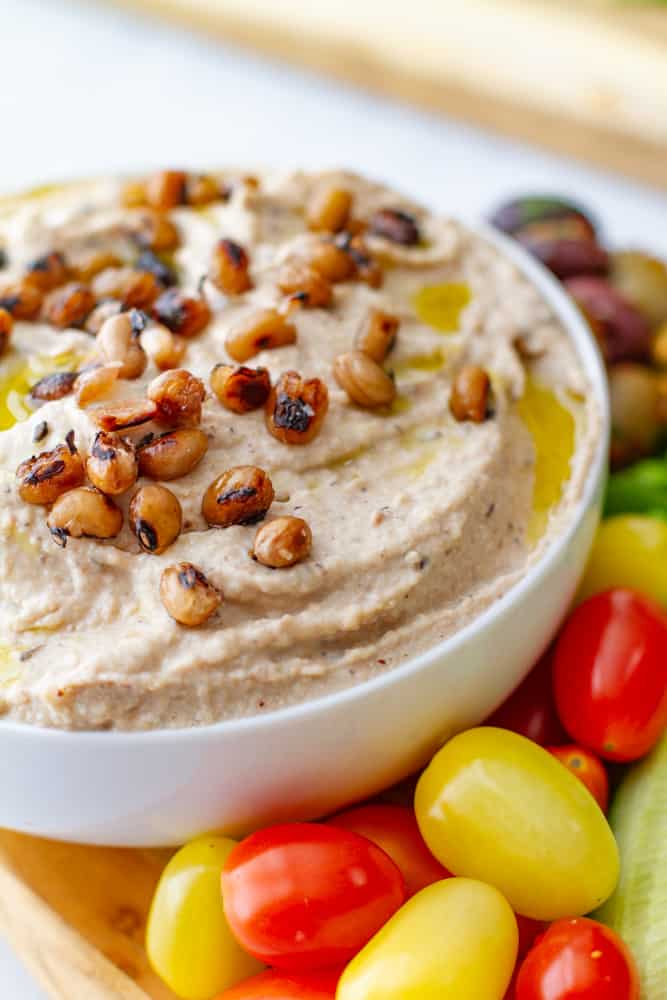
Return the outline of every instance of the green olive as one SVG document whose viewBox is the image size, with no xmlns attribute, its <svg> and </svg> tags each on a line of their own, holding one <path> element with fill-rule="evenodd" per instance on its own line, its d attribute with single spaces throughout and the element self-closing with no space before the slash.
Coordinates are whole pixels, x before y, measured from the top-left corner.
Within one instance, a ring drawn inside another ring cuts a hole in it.
<svg viewBox="0 0 667 1000">
<path fill-rule="evenodd" d="M 652 326 L 657 326 L 667 320 L 667 265 L 664 261 L 639 251 L 620 251 L 612 255 L 611 282 L 615 288 L 639 309 Z"/>
<path fill-rule="evenodd" d="M 651 453 L 656 444 L 659 430 L 659 392 L 657 378 L 647 366 L 627 362 L 613 366 L 609 371 L 609 379 L 612 419 L 612 463 L 617 467 Z"/>
</svg>

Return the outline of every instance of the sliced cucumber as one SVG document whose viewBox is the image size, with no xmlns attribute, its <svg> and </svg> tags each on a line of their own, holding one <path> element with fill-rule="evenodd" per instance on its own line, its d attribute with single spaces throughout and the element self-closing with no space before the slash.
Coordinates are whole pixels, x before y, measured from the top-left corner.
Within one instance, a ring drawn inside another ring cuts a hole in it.
<svg viewBox="0 0 667 1000">
<path fill-rule="evenodd" d="M 627 773 L 615 797 L 610 813 L 610 821 L 618 842 L 621 855 L 621 876 L 617 890 L 597 914 L 598 918 L 618 932 L 633 952 L 641 974 L 642 1000 L 665 1000 L 667 996 L 667 735 L 652 753 Z"/>
</svg>

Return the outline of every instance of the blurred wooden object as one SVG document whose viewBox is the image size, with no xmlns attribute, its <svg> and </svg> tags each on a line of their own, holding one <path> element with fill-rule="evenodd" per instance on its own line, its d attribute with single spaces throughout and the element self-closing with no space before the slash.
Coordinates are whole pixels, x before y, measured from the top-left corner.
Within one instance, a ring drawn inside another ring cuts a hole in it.
<svg viewBox="0 0 667 1000">
<path fill-rule="evenodd" d="M 166 16 L 190 27 L 380 92 L 553 149 L 667 188 L 667 7 L 621 0 L 410 0 L 217 0 L 114 0 L 124 6 Z"/>
<path fill-rule="evenodd" d="M 149 967 L 143 944 L 146 919 L 153 891 L 167 856 L 164 852 L 135 851 L 67 845 L 0 830 L 0 930 L 52 1000 L 176 1000 L 174 994 L 162 984 Z"/>
</svg>

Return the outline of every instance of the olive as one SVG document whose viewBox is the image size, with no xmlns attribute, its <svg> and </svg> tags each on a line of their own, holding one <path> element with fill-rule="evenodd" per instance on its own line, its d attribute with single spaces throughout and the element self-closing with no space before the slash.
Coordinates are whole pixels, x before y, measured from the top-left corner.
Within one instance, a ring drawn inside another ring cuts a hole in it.
<svg viewBox="0 0 667 1000">
<path fill-rule="evenodd" d="M 625 362 L 612 367 L 609 372 L 609 382 L 612 422 L 612 443 L 611 450 L 612 466 L 618 467 L 629 463 L 651 453 L 656 446 L 659 430 L 659 390 L 657 378 L 649 368 L 635 363 Z"/>
<path fill-rule="evenodd" d="M 532 195 L 511 200 L 500 206 L 492 215 L 490 220 L 495 227 L 511 235 L 528 224 L 548 220 L 568 218 L 574 216 L 582 220 L 588 229 L 590 238 L 595 240 L 596 232 L 596 225 L 589 213 L 576 203 L 559 197 L 546 195 Z"/>
<path fill-rule="evenodd" d="M 591 276 L 579 276 L 566 281 L 565 286 L 581 309 L 588 321 L 594 334 L 598 340 L 606 361 L 611 364 L 627 360 L 643 361 L 648 359 L 650 348 L 650 329 L 642 314 L 604 279 Z"/>
<path fill-rule="evenodd" d="M 628 250 L 612 254 L 610 282 L 620 293 L 640 311 L 651 325 L 656 327 L 667 320 L 667 262 L 639 251 Z"/>
</svg>

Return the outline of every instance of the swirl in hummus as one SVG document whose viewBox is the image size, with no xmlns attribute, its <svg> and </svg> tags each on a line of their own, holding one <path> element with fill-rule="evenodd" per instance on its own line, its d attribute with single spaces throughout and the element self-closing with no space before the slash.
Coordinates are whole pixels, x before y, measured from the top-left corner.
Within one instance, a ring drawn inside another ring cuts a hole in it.
<svg viewBox="0 0 667 1000">
<path fill-rule="evenodd" d="M 270 710 L 353 684 L 392 668 L 453 633 L 510 588 L 569 522 L 599 433 L 600 416 L 569 338 L 535 288 L 496 248 L 455 222 L 436 218 L 385 187 L 346 173 L 245 176 L 232 170 L 215 178 L 168 172 L 132 185 L 112 180 L 66 186 L 7 201 L 0 208 L 0 304 L 9 315 L 0 381 L 0 713 L 16 720 L 68 729 L 136 729 L 196 725 Z M 122 313 L 130 317 L 132 337 L 114 362 L 112 338 L 104 322 Z M 29 459 L 56 450 L 66 468 L 41 479 Z M 110 433 L 122 452 L 112 477 L 103 466 Z M 161 435 L 177 431 L 178 448 L 167 461 Z"/>
</svg>

